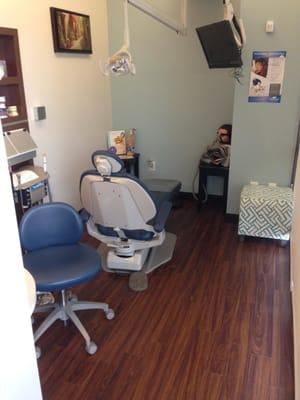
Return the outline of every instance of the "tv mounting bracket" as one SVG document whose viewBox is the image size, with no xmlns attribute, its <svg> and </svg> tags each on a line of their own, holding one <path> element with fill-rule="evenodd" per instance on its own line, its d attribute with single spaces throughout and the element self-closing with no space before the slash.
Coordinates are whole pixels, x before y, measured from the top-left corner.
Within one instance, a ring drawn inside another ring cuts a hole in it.
<svg viewBox="0 0 300 400">
<path fill-rule="evenodd" d="M 223 0 L 224 8 L 224 20 L 229 21 L 231 25 L 231 26 L 237 46 L 241 49 L 245 46 L 246 42 L 246 34 L 244 26 L 243 21 L 242 19 L 237 19 L 234 12 L 234 8 L 232 3 L 231 0 Z"/>
</svg>

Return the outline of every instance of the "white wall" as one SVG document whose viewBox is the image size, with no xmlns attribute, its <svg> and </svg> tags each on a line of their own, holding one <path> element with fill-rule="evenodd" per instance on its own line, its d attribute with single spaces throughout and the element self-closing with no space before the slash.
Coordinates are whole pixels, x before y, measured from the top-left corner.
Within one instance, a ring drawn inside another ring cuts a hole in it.
<svg viewBox="0 0 300 400">
<path fill-rule="evenodd" d="M 188 36 L 180 36 L 140 11 L 130 6 L 129 11 L 131 38 L 131 50 L 137 70 L 136 77 L 112 78 L 113 116 L 113 129 L 127 129 L 133 127 L 137 128 L 137 149 L 141 154 L 141 173 L 143 177 L 152 175 L 147 168 L 147 159 L 154 159 L 157 163 L 157 171 L 151 176 L 178 179 L 182 181 L 184 191 L 191 191 L 193 178 L 201 155 L 208 145 L 215 139 L 217 128 L 224 123 L 231 123 L 233 102 L 234 82 L 228 70 L 209 70 L 207 63 L 195 30 L 196 27 L 221 20 L 223 16 L 222 1 L 200 0 L 188 0 Z M 113 0 L 108 3 L 109 37 L 111 54 L 119 49 L 123 40 L 123 25 L 122 0 Z M 178 0 L 151 0 L 150 3 L 164 10 L 171 16 L 178 19 L 180 9 Z"/>
<path fill-rule="evenodd" d="M 1 306 L 0 353 L 0 398 L 4 400 L 18 400 L 23 399 L 38 400 L 42 398 L 40 388 L 32 330 L 25 283 L 24 277 L 24 273 L 15 212 L 2 133 L 2 128 L 0 123 L 0 172 L 2 217 L 1 215 L 2 228 L 0 232 L 1 278 L 0 302 Z"/>
<path fill-rule="evenodd" d="M 300 343 L 299 339 L 300 327 L 300 248 L 299 244 L 300 240 L 300 157 L 299 157 L 296 177 L 295 182 L 295 200 L 294 213 L 293 226 L 291 240 L 291 278 L 294 286 L 292 296 L 293 305 L 294 331 L 294 351 L 295 373 L 296 399 L 300 399 Z"/>
<path fill-rule="evenodd" d="M 80 207 L 79 196 L 79 179 L 82 171 L 91 167 L 90 158 L 92 151 L 103 147 L 105 143 L 106 133 L 111 127 L 111 99 L 109 79 L 103 77 L 99 70 L 98 59 L 107 57 L 107 13 L 105 0 L 79 0 L 75 2 L 70 0 L 31 0 L 27 1 L 9 0 L 1 1 L 0 26 L 18 29 L 26 99 L 30 123 L 30 131 L 39 148 L 37 164 L 41 162 L 41 155 L 46 152 L 48 160 L 48 170 L 50 174 L 50 183 L 55 200 L 68 202 L 76 207 Z M 53 48 L 49 6 L 71 10 L 90 15 L 91 21 L 93 55 L 55 54 Z M 47 117 L 46 121 L 34 122 L 32 116 L 32 108 L 36 105 L 46 105 Z"/>
</svg>

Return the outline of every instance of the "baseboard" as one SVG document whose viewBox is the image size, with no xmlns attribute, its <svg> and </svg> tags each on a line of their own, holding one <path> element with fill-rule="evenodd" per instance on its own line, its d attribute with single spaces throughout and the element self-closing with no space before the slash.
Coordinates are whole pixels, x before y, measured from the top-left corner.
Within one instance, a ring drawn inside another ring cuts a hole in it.
<svg viewBox="0 0 300 400">
<path fill-rule="evenodd" d="M 238 224 L 239 219 L 239 215 L 237 214 L 226 213 L 225 218 L 226 222 L 234 223 Z"/>
<path fill-rule="evenodd" d="M 183 199 L 193 199 L 193 194 L 190 192 L 188 192 L 180 191 L 180 197 Z"/>
<path fill-rule="evenodd" d="M 180 194 L 181 198 L 184 199 L 193 199 L 193 193 L 189 192 L 187 192 L 181 191 Z M 222 201 L 223 199 L 224 198 L 220 195 L 216 195 L 210 194 L 208 195 L 208 199 L 213 200 L 218 200 Z M 196 195 L 198 196 L 198 192 Z"/>
</svg>

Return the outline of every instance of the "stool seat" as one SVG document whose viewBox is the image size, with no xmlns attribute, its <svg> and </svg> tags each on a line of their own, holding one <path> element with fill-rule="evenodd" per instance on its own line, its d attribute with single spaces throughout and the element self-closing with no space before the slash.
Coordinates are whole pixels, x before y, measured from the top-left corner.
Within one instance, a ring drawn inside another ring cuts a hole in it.
<svg viewBox="0 0 300 400">
<path fill-rule="evenodd" d="M 64 290 L 88 281 L 100 272 L 100 261 L 97 251 L 83 244 L 76 244 L 74 245 L 54 246 L 34 251 L 24 255 L 23 258 L 25 268 L 34 276 L 36 283 L 37 290 L 43 292 L 51 292 Z"/>
</svg>

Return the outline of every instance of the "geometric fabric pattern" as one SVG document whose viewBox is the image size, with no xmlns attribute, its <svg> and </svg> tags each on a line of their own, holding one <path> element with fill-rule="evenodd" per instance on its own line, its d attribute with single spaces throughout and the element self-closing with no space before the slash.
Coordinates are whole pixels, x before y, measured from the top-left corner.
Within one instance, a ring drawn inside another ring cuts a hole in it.
<svg viewBox="0 0 300 400">
<path fill-rule="evenodd" d="M 238 235 L 241 235 L 275 239 L 288 240 L 292 226 L 292 222 L 294 199 L 294 195 L 292 189 L 287 187 L 274 187 L 263 185 L 245 185 L 241 193 Z"/>
</svg>

